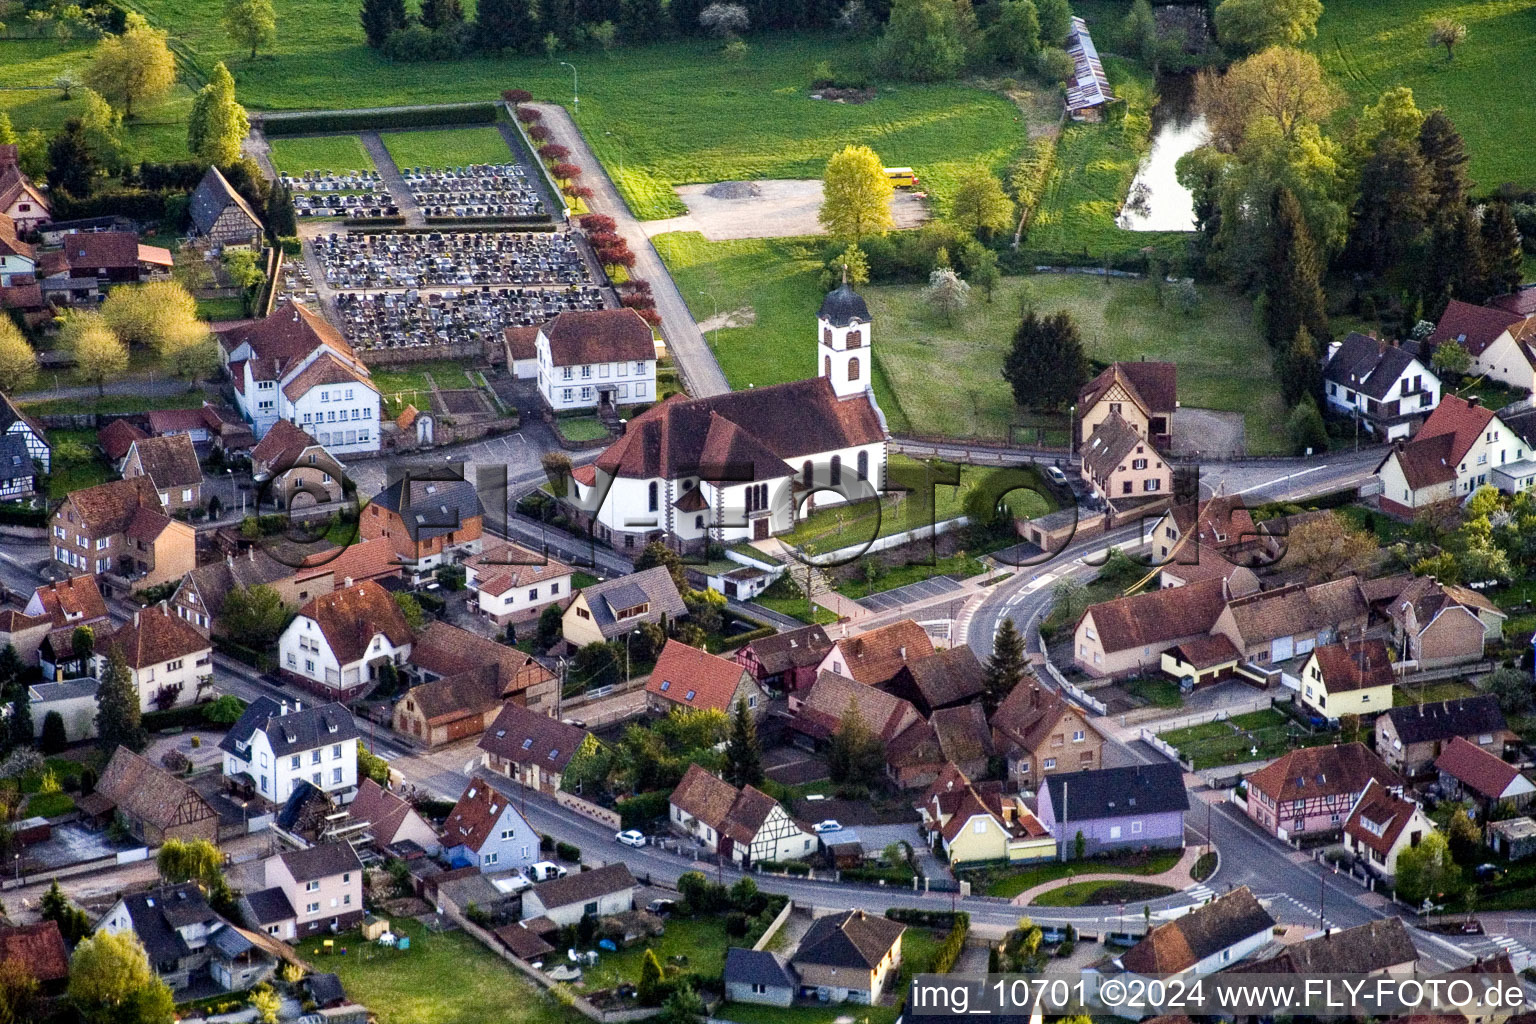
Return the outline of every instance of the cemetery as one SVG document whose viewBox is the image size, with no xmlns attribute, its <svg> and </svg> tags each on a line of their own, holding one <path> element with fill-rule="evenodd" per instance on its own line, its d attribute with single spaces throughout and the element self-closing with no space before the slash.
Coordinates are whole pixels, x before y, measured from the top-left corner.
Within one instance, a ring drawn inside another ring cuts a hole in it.
<svg viewBox="0 0 1536 1024">
<path fill-rule="evenodd" d="M 427 218 L 476 218 L 499 217 L 537 218 L 548 216 L 548 211 L 538 189 L 523 166 L 512 163 L 502 163 L 443 168 L 401 167 L 400 172 L 414 200 Z"/>
<path fill-rule="evenodd" d="M 386 188 L 377 170 L 339 172 L 307 171 L 299 176 L 282 175 L 279 180 L 291 189 L 295 214 L 300 218 L 346 217 L 356 219 L 399 217 L 400 209 Z"/>
<path fill-rule="evenodd" d="M 309 241 L 324 270 L 326 284 L 333 289 L 346 290 L 488 285 L 574 286 L 591 283 L 592 275 L 577 243 L 570 233 L 460 232 L 333 232 L 316 236 Z"/>
<path fill-rule="evenodd" d="M 386 292 L 337 292 L 334 300 L 341 328 L 350 343 L 360 350 L 439 347 L 480 351 L 499 344 L 503 328 L 540 325 L 565 310 L 596 310 L 605 307 L 599 288 L 589 285 L 556 289 L 542 288 L 481 287 L 474 289 L 423 292 L 417 288 Z"/>
</svg>

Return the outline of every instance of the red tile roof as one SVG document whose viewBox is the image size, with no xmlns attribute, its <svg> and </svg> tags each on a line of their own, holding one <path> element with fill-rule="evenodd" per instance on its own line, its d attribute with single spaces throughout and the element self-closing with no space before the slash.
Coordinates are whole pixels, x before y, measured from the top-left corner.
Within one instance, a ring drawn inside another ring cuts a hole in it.
<svg viewBox="0 0 1536 1024">
<path fill-rule="evenodd" d="M 108 611 L 95 576 L 88 574 L 48 583 L 35 589 L 33 599 L 41 606 L 41 614 L 46 615 L 55 627 L 71 626 L 106 619 Z"/>
<path fill-rule="evenodd" d="M 442 831 L 442 840 L 445 847 L 464 845 L 477 852 L 491 836 L 496 825 L 511 803 L 510 798 L 480 778 L 470 780 L 445 822 Z"/>
<path fill-rule="evenodd" d="M 313 599 L 301 609 L 300 614 L 316 621 L 328 645 L 340 664 L 345 665 L 362 658 L 375 635 L 382 634 L 396 647 L 412 642 L 412 632 L 394 598 L 375 582 L 367 581 Z"/>
<path fill-rule="evenodd" d="M 282 388 L 284 395 L 292 401 L 298 401 L 312 388 L 334 384 L 354 383 L 373 391 L 378 391 L 367 375 L 328 353 L 315 359 Z"/>
<path fill-rule="evenodd" d="M 38 923 L 19 926 L 0 926 L 0 962 L 16 960 L 39 982 L 47 983 L 64 979 L 69 975 L 69 956 L 57 923 L 50 920 Z"/>
<path fill-rule="evenodd" d="M 936 653 L 931 639 L 920 625 L 911 619 L 905 619 L 836 641 L 835 647 L 844 664 L 843 674 L 864 685 L 877 685 L 893 678 L 910 662 L 930 657 Z"/>
<path fill-rule="evenodd" d="M 168 489 L 192 487 L 202 484 L 202 470 L 190 437 L 183 432 L 164 436 L 140 439 L 133 443 L 129 456 L 131 461 L 136 453 L 140 467 L 157 488 Z"/>
<path fill-rule="evenodd" d="M 131 232 L 81 232 L 68 235 L 63 239 L 63 252 L 72 269 L 85 269 L 96 268 L 119 269 L 135 268 L 138 264 L 138 236 Z"/>
<path fill-rule="evenodd" d="M 503 331 L 509 362 L 536 359 L 536 340 L 539 329 L 535 327 L 509 327 Z"/>
<path fill-rule="evenodd" d="M 613 362 L 652 360 L 656 358 L 654 337 L 650 328 L 634 309 L 623 308 L 586 311 L 567 311 L 559 314 L 539 329 L 549 342 L 553 364 L 558 366 Z"/>
<path fill-rule="evenodd" d="M 910 702 L 879 689 L 865 685 L 827 671 L 822 671 L 809 689 L 804 692 L 795 715 L 795 727 L 801 731 L 816 738 L 828 738 L 837 731 L 851 706 L 872 734 L 889 744 L 914 724 L 923 722 L 922 716 Z"/>
<path fill-rule="evenodd" d="M 253 463 L 268 467 L 277 473 L 289 468 L 304 450 L 313 446 L 318 446 L 318 442 L 307 432 L 287 420 L 278 419 L 252 451 L 251 456 Z"/>
<path fill-rule="evenodd" d="M 148 434 L 127 419 L 117 419 L 98 431 L 98 443 L 110 459 L 115 462 L 125 457 L 134 441 L 148 438 Z"/>
<path fill-rule="evenodd" d="M 1372 778 L 1357 801 L 1344 825 L 1344 832 L 1384 857 L 1388 856 L 1393 847 L 1418 810 L 1418 805 L 1393 793 Z"/>
<path fill-rule="evenodd" d="M 741 665 L 669 638 L 646 685 L 646 692 L 683 707 L 713 709 L 728 713 L 732 710 L 730 702 L 743 678 L 751 678 Z"/>
<path fill-rule="evenodd" d="M 136 670 L 156 666 L 171 660 L 189 658 L 211 649 L 211 642 L 188 623 L 161 605 L 137 612 L 132 620 L 111 633 L 97 635 L 95 652 L 106 657 L 114 650 L 122 653 L 129 667 Z"/>
<path fill-rule="evenodd" d="M 1175 363 L 1150 361 L 1128 361 L 1113 363 L 1083 387 L 1079 393 L 1077 407 L 1080 412 L 1086 412 L 1117 382 L 1134 397 L 1146 412 L 1157 415 L 1170 414 L 1177 408 L 1176 389 L 1177 371 Z"/>
<path fill-rule="evenodd" d="M 1506 310 L 1481 306 L 1453 299 L 1448 304 L 1428 341 L 1433 345 L 1448 341 L 1459 342 L 1474 356 L 1479 355 L 1507 329 L 1522 319 L 1520 315 Z"/>
<path fill-rule="evenodd" d="M 1100 642 L 1107 653 L 1156 644 L 1209 632 L 1226 605 L 1225 587 L 1220 579 L 1210 579 L 1178 587 L 1164 588 L 1137 595 L 1119 598 L 1091 606 L 1083 614 L 1083 619 L 1091 617 Z"/>
<path fill-rule="evenodd" d="M 1361 744 L 1357 743 L 1297 749 L 1284 755 L 1250 776 L 1249 787 L 1265 794 L 1278 803 L 1299 799 L 1346 794 L 1359 794 L 1373 778 L 1385 786 L 1401 787 L 1404 781 L 1376 755 Z"/>
<path fill-rule="evenodd" d="M 1455 778 L 1465 786 L 1490 799 L 1501 799 L 1522 775 L 1519 769 L 1462 737 L 1458 736 L 1451 739 L 1435 762 L 1436 769 Z"/>
<path fill-rule="evenodd" d="M 535 585 L 547 580 L 570 576 L 574 571 L 571 567 L 518 545 L 504 542 L 490 542 L 478 553 L 465 561 L 465 567 L 474 569 L 476 578 L 475 590 L 497 597 L 514 587 Z"/>
<path fill-rule="evenodd" d="M 1385 643 L 1378 638 L 1360 642 L 1331 644 L 1316 648 L 1314 653 L 1328 693 L 1333 694 L 1394 685 L 1394 677 Z"/>
</svg>

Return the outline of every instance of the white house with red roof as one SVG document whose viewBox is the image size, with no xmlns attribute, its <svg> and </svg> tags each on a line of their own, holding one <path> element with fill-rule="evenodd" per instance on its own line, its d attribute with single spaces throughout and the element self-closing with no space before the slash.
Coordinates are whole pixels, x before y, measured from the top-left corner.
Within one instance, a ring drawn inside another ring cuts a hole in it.
<svg viewBox="0 0 1536 1024">
<path fill-rule="evenodd" d="M 646 686 L 647 704 L 654 710 L 666 712 L 673 708 L 706 709 L 732 714 L 738 701 L 744 701 L 755 718 L 766 710 L 767 694 L 746 668 L 735 662 L 669 638 L 657 661 Z"/>
<path fill-rule="evenodd" d="M 19 168 L 18 146 L 13 143 L 0 146 L 0 213 L 14 221 L 16 229 L 22 231 L 32 231 L 51 222 L 50 204 L 47 198 Z"/>
<path fill-rule="evenodd" d="M 563 608 L 573 595 L 574 570 L 570 566 L 516 544 L 495 541 L 465 561 L 466 587 L 476 595 L 472 608 L 501 626 L 538 618 L 546 607 L 554 604 Z"/>
<path fill-rule="evenodd" d="M 1482 486 L 1491 486 L 1510 493 L 1523 488 L 1520 483 L 1536 476 L 1536 464 L 1531 463 L 1525 441 L 1491 410 L 1484 408 L 1475 396 L 1470 400 L 1446 395 L 1410 442 L 1397 444 L 1375 470 L 1382 486 L 1381 503 L 1384 510 L 1408 516 L 1416 510 L 1444 502 L 1464 499 Z"/>
<path fill-rule="evenodd" d="M 367 367 L 340 333 L 316 312 L 297 302 L 285 302 L 266 318 L 219 333 L 223 361 L 234 385 L 237 405 L 259 439 L 281 418 L 304 430 L 334 455 L 378 451 L 380 443 L 380 396 Z"/>
<path fill-rule="evenodd" d="M 827 296 L 817 316 L 819 377 L 693 399 L 672 397 L 629 421 L 625 434 L 604 451 L 588 472 L 572 474 L 565 499 L 580 524 L 617 549 L 637 550 L 658 539 L 681 550 L 701 550 L 711 542 L 725 544 L 764 539 L 789 530 L 813 508 L 876 496 L 885 487 L 887 428 L 872 393 L 868 308 L 846 283 Z"/>
<path fill-rule="evenodd" d="M 1400 791 L 1384 785 L 1373 777 L 1357 799 L 1344 825 L 1343 838 L 1345 849 L 1367 864 L 1374 874 L 1388 878 L 1397 874 L 1397 858 L 1403 850 L 1415 847 L 1436 828 L 1419 804 L 1402 796 Z"/>
<path fill-rule="evenodd" d="M 1466 798 L 1477 802 L 1482 816 L 1499 805 L 1507 803 L 1518 809 L 1526 807 L 1536 795 L 1536 786 L 1516 766 L 1460 736 L 1451 739 L 1435 762 L 1441 788 L 1453 799 Z"/>
<path fill-rule="evenodd" d="M 1449 342 L 1461 345 L 1472 358 L 1469 371 L 1472 375 L 1485 375 L 1527 391 L 1536 390 L 1536 315 L 1523 314 L 1505 309 L 1451 300 L 1428 340 L 1430 347 Z"/>
<path fill-rule="evenodd" d="M 648 324 L 631 308 L 562 312 L 537 329 L 534 340 L 539 393 L 554 410 L 607 407 L 653 402 L 656 397 L 656 353 L 654 336 Z M 514 358 L 511 364 L 515 373 L 518 361 Z"/>
</svg>

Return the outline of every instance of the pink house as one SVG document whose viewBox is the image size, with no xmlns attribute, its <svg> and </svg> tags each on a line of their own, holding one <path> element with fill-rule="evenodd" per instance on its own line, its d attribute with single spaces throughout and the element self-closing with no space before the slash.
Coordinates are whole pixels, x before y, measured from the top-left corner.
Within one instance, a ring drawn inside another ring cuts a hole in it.
<svg viewBox="0 0 1536 1024">
<path fill-rule="evenodd" d="M 1367 747 L 1357 743 L 1293 750 L 1252 775 L 1248 778 L 1247 813 L 1263 830 L 1282 839 L 1301 834 L 1340 832 L 1356 800 L 1372 780 L 1387 789 L 1400 792 L 1405 782 Z"/>
</svg>

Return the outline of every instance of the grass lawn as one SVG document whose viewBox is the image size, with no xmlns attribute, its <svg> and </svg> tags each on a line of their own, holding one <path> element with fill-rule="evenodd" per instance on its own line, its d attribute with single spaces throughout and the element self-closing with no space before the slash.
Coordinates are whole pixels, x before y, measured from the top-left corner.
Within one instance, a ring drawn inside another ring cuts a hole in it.
<svg viewBox="0 0 1536 1024">
<path fill-rule="evenodd" d="M 1124 689 L 1133 696 L 1144 701 L 1150 705 L 1163 708 L 1177 708 L 1182 706 L 1183 702 L 1178 683 L 1172 679 L 1162 678 L 1150 679 L 1145 678 L 1135 680 L 1125 685 Z"/>
<path fill-rule="evenodd" d="M 1074 883 L 1044 892 L 1031 901 L 1030 906 L 1064 907 L 1104 905 L 1145 901 L 1169 895 L 1177 891 L 1170 887 L 1151 883 L 1108 880 L 1096 880 Z"/>
<path fill-rule="evenodd" d="M 928 311 L 919 285 L 864 288 L 875 324 L 873 345 L 876 361 L 895 394 L 920 397 L 900 409 L 915 434 L 1008 438 L 1012 426 L 1036 424 L 1019 417 L 1001 371 L 1024 300 L 1033 301 L 1042 313 L 1069 312 L 1078 323 L 1089 358 L 1101 362 L 1144 358 L 1177 362 L 1180 404 L 1244 414 L 1249 454 L 1276 454 L 1288 450 L 1284 429 L 1286 414 L 1265 343 L 1254 328 L 1250 302 L 1221 286 L 1202 286 L 1205 301 L 1188 317 L 1171 307 L 1159 308 L 1150 282 L 1062 274 L 1004 278 L 989 305 L 977 297 L 952 326 Z"/>
<path fill-rule="evenodd" d="M 579 590 L 594 585 L 599 582 L 598 577 L 589 573 L 577 570 L 572 574 L 572 590 Z"/>
<path fill-rule="evenodd" d="M 278 172 L 299 176 L 306 171 L 331 171 L 342 172 L 374 169 L 374 164 L 357 135 L 339 135 L 291 138 L 281 137 L 270 140 L 271 158 Z"/>
<path fill-rule="evenodd" d="M 962 553 L 935 559 L 933 564 L 910 564 L 887 569 L 874 582 L 860 581 L 850 581 L 840 584 L 837 588 L 838 592 L 848 597 L 857 599 L 935 577 L 946 575 L 959 579 L 965 579 L 979 574 L 987 568 L 976 557 Z"/>
<path fill-rule="evenodd" d="M 801 584 L 805 575 L 803 571 L 790 584 L 796 570 L 792 569 L 752 601 L 765 608 L 796 619 L 804 623 L 825 625 L 837 621 L 837 615 L 818 605 L 810 606 Z"/>
<path fill-rule="evenodd" d="M 1282 712 L 1271 708 L 1235 716 L 1225 722 L 1211 722 L 1158 734 L 1160 738 L 1177 748 L 1182 756 L 1192 759 L 1196 770 L 1260 760 L 1272 760 L 1291 749 L 1338 742 L 1338 731 L 1308 732 Z"/>
<path fill-rule="evenodd" d="M 34 126 L 50 136 L 67 118 L 79 115 L 83 108 L 80 89 L 75 90 L 67 101 L 57 89 L 31 87 L 48 86 L 67 70 L 81 77 L 90 59 L 91 42 L 87 40 L 25 39 L 0 39 L 0 110 L 10 115 L 18 134 Z M 180 160 L 190 159 L 186 144 L 186 123 L 194 91 L 181 81 L 161 99 L 136 107 L 134 118 L 125 123 L 123 136 L 129 159 Z M 13 34 L 24 31 L 21 24 L 24 11 L 7 12 Z M 216 22 L 223 8 L 211 13 Z"/>
<path fill-rule="evenodd" d="M 1145 856 L 1137 855 L 1116 856 L 1063 862 L 1055 860 L 1008 870 L 1000 874 L 989 874 L 985 885 L 984 894 L 993 897 L 1012 898 L 1029 889 L 1041 884 L 1075 875 L 1111 872 L 1142 875 L 1156 875 L 1171 869 L 1180 860 L 1180 854 L 1173 851 L 1162 851 Z"/>
<path fill-rule="evenodd" d="M 437 360 L 391 367 L 382 367 L 372 370 L 372 379 L 381 392 L 409 391 L 428 393 L 434 381 L 439 389 L 449 390 L 471 388 L 478 386 L 459 363 L 449 360 Z"/>
<path fill-rule="evenodd" d="M 1015 473 L 1019 470 L 999 470 L 962 466 L 958 485 L 944 482 L 946 470 L 902 455 L 892 455 L 888 461 L 887 490 L 905 493 L 889 494 L 879 502 L 869 501 L 818 509 L 800 521 L 794 530 L 782 537 L 784 543 L 803 547 L 812 553 L 820 553 L 963 516 L 966 492 L 993 473 Z M 1045 496 L 1046 490 L 1041 484 L 1038 491 L 1012 490 L 1006 500 L 1015 515 L 1030 518 L 1053 510 L 1055 504 Z"/>
<path fill-rule="evenodd" d="M 398 167 L 443 167 L 511 162 L 515 157 L 494 125 L 457 129 L 405 131 L 382 134 L 382 139 Z"/>
<path fill-rule="evenodd" d="M 116 478 L 111 466 L 96 452 L 97 432 L 89 430 L 48 430 L 48 437 L 55 450 L 49 482 L 49 499 L 61 500 L 69 494 Z M 57 449 L 63 442 L 72 442 L 83 447 L 88 455 L 83 459 L 66 459 L 61 457 Z"/>
<path fill-rule="evenodd" d="M 142 413 L 157 409 L 201 408 L 205 397 L 202 391 L 195 388 L 180 394 L 161 396 L 150 396 L 127 394 L 108 394 L 97 398 L 77 399 L 49 399 L 19 403 L 25 410 L 33 415 L 100 413 Z"/>
<path fill-rule="evenodd" d="M 62 792 L 46 793 L 39 793 L 31 796 L 28 800 L 22 817 L 54 817 L 65 814 L 75 808 L 75 801 L 69 794 Z"/>
<path fill-rule="evenodd" d="M 1420 684 L 1396 685 L 1393 690 L 1393 706 L 1409 706 L 1463 698 L 1477 695 L 1479 691 L 1471 684 L 1458 679 L 1436 681 Z"/>
<path fill-rule="evenodd" d="M 639 943 L 615 953 L 601 951 L 598 965 L 583 970 L 582 991 L 598 991 L 615 987 L 624 982 L 638 985 L 645 949 L 653 948 L 664 969 L 672 955 L 688 956 L 687 970 L 708 976 L 718 974 L 723 968 L 726 947 L 737 942 L 728 938 L 724 929 L 724 916 L 667 919 L 665 935 Z"/>
<path fill-rule="evenodd" d="M 350 997 L 368 1006 L 381 1024 L 576 1024 L 583 1019 L 575 1011 L 562 1008 L 488 950 L 460 930 L 434 934 L 413 919 L 391 919 L 391 929 L 410 938 L 410 950 L 400 951 L 362 942 L 355 931 L 337 938 L 335 949 L 347 948 L 347 955 L 319 953 L 320 940 L 301 941 L 299 953 L 319 970 L 337 973 Z"/>
<path fill-rule="evenodd" d="M 1528 187 L 1536 183 L 1536 172 L 1513 141 L 1536 135 L 1536 75 L 1530 74 L 1529 57 L 1536 48 L 1536 0 L 1493 0 L 1483 3 L 1445 3 L 1440 0 L 1329 0 L 1320 23 L 1316 40 L 1308 44 L 1351 98 L 1336 117 L 1343 120 L 1377 98 L 1384 89 L 1400 84 L 1410 86 L 1421 111 L 1443 106 L 1464 137 L 1471 162 L 1469 170 L 1480 191 L 1490 192 L 1506 181 Z M 1425 42 L 1434 18 L 1446 16 L 1466 25 L 1468 37 L 1448 63 L 1443 49 L 1431 49 Z"/>
<path fill-rule="evenodd" d="M 1068 124 L 1058 141 L 1055 166 L 1029 226 L 1024 246 L 1040 252 L 1043 258 L 1119 255 L 1129 254 L 1147 246 L 1162 246 L 1178 251 L 1189 234 L 1176 232 L 1137 232 L 1120 229 L 1115 222 L 1138 166 L 1150 145 L 1150 110 L 1155 101 L 1149 75 L 1120 58 L 1106 57 L 1103 62 L 1118 100 L 1108 120 L 1098 124 Z"/>
<path fill-rule="evenodd" d="M 1477 396 L 1485 407 L 1496 410 L 1515 402 L 1521 401 L 1529 397 L 1529 392 L 1509 385 L 1501 381 L 1485 377 L 1464 379 L 1459 385 L 1449 390 L 1458 396 L 1467 399 Z"/>
<path fill-rule="evenodd" d="M 608 431 L 595 416 L 582 416 L 580 417 L 565 417 L 556 419 L 555 424 L 560 435 L 568 441 L 579 442 L 597 440 L 608 436 Z"/>
<path fill-rule="evenodd" d="M 197 300 L 196 314 L 199 319 L 212 322 L 243 319 L 247 315 L 241 298 L 211 298 Z"/>
</svg>

